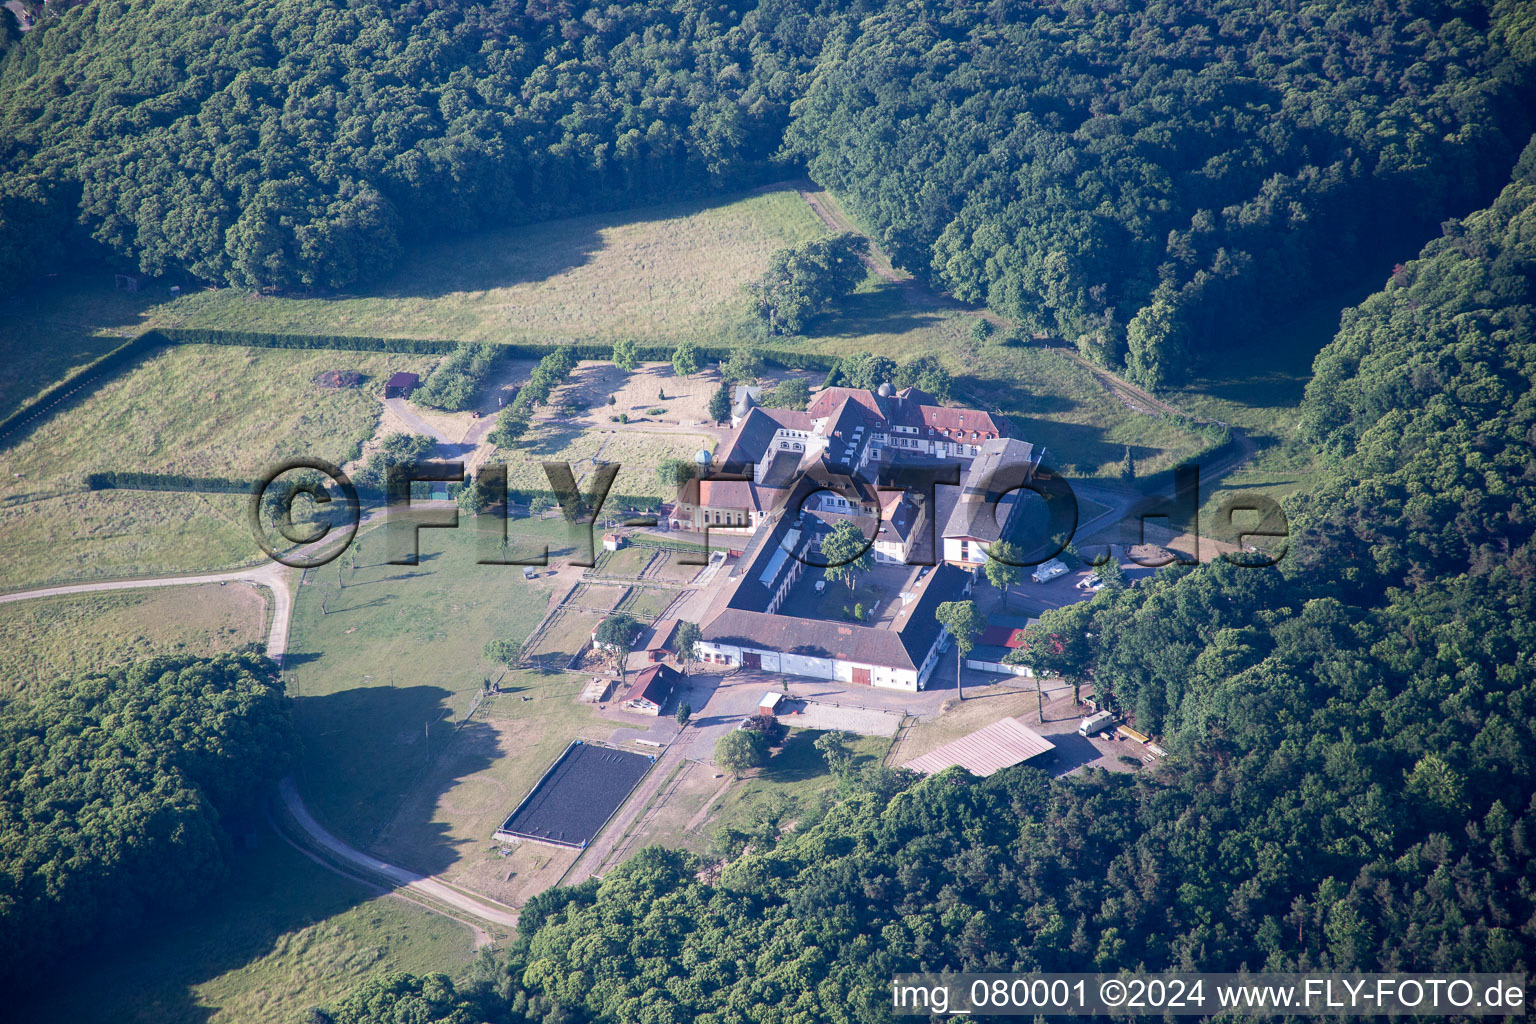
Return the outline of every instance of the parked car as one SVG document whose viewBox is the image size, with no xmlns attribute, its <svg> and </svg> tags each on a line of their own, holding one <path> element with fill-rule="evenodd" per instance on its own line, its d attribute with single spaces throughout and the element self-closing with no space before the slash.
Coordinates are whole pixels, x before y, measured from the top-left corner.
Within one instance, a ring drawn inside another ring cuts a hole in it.
<svg viewBox="0 0 1536 1024">
<path fill-rule="evenodd" d="M 1031 578 L 1037 583 L 1044 583 L 1063 575 L 1069 571 L 1065 563 L 1058 559 L 1054 558 L 1036 567 Z"/>
<path fill-rule="evenodd" d="M 1096 591 L 1100 589 L 1104 586 L 1104 582 L 1098 574 L 1092 574 L 1077 582 L 1076 588 L 1085 590 Z"/>
</svg>

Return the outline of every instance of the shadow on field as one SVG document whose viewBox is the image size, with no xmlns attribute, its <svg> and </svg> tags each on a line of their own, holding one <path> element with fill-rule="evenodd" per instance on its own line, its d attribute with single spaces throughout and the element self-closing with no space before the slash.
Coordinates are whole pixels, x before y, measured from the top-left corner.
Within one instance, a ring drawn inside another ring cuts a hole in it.
<svg viewBox="0 0 1536 1024">
<path fill-rule="evenodd" d="M 293 968 L 284 952 L 291 934 L 351 910 L 382 892 L 334 874 L 305 858 L 262 822 L 239 834 L 228 857 L 229 878 L 190 909 L 134 921 L 118 933 L 103 933 L 34 977 L 26 990 L 7 993 L 7 1019 L 23 1024 L 41 1024 L 64 1020 L 110 1020 L 136 1024 L 206 1024 L 217 1011 L 206 1002 L 198 987 L 274 955 L 281 970 Z M 310 970 L 326 972 L 331 965 L 311 963 Z M 446 930 L 460 927 L 444 918 L 440 926 Z"/>
<path fill-rule="evenodd" d="M 901 334 L 940 323 L 945 317 L 944 311 L 919 309 L 907 303 L 902 284 L 883 281 L 871 290 L 858 292 L 839 300 L 834 309 L 814 320 L 806 332 L 808 338 L 851 337 L 883 333 Z"/>
<path fill-rule="evenodd" d="M 319 696 L 297 698 L 295 714 L 304 746 L 298 779 L 300 791 L 318 821 L 346 841 L 421 873 L 439 873 L 458 860 L 458 852 L 434 817 L 438 800 L 461 778 L 485 770 L 499 754 L 495 730 L 480 721 L 459 722 L 449 705 L 452 692 L 437 686 L 396 686 L 374 683 Z M 412 671 L 410 666 L 402 666 L 398 678 Z"/>
<path fill-rule="evenodd" d="M 422 247 L 373 294 L 395 297 L 437 298 L 454 293 L 505 288 L 524 283 L 541 281 L 586 264 L 593 255 L 604 248 L 603 231 L 658 220 L 690 217 L 720 205 L 726 198 L 715 196 L 634 210 L 597 213 L 536 223 L 506 223 L 474 234 L 454 236 Z"/>
<path fill-rule="evenodd" d="M 1028 413 L 1065 413 L 1077 408 L 1081 404 L 1074 399 L 1058 393 L 1035 390 L 1026 390 L 1027 385 L 1016 385 L 1000 386 L 998 379 L 962 374 L 954 378 L 954 389 L 956 393 L 974 396 L 982 401 L 1005 409 L 1018 409 Z"/>
</svg>

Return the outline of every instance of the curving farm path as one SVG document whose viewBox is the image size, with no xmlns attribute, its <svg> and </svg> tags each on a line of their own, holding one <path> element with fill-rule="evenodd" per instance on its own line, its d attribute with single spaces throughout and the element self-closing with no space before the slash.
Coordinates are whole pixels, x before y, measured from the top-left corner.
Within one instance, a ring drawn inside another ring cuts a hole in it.
<svg viewBox="0 0 1536 1024">
<path fill-rule="evenodd" d="M 467 925 L 476 931 L 478 945 L 483 923 L 503 931 L 517 928 L 518 911 L 504 904 L 471 894 L 436 876 L 426 876 L 378 859 L 342 841 L 322 826 L 307 809 L 291 777 L 281 780 L 277 794 L 288 821 L 270 815 L 274 827 L 283 835 L 289 822 L 302 834 L 297 837 L 284 834 L 283 838 L 308 852 L 315 851 L 311 858 L 335 873 L 356 881 L 373 881 L 404 894 L 426 908 Z M 50 597 L 127 590 L 242 582 L 268 589 L 274 597 L 266 654 L 281 666 L 288 640 L 293 603 L 293 581 L 298 571 L 274 562 L 238 570 L 159 578 L 116 580 L 54 586 L 0 595 L 0 604 Z"/>
</svg>

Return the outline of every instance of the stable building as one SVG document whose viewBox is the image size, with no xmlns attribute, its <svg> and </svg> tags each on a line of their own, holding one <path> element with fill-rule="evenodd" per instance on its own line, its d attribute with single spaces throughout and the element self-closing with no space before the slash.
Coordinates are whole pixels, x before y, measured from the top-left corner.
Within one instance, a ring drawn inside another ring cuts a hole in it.
<svg viewBox="0 0 1536 1024">
<path fill-rule="evenodd" d="M 965 662 L 966 667 L 974 670 L 1018 677 L 1033 677 L 1033 670 L 1027 665 L 1007 663 L 1006 659 L 1013 652 L 1023 646 L 1025 639 L 1025 630 L 1039 621 L 1035 618 L 1019 619 L 993 619 L 978 637 Z"/>
<path fill-rule="evenodd" d="M 636 673 L 633 681 L 620 700 L 625 709 L 647 715 L 659 716 L 668 699 L 682 678 L 681 674 L 666 664 L 654 664 Z"/>
<path fill-rule="evenodd" d="M 925 685 L 950 637 L 935 615 L 940 602 L 963 599 L 971 590 L 973 575 L 952 565 L 912 568 L 893 600 L 900 602 L 878 625 L 816 618 L 808 614 L 816 602 L 807 594 L 814 581 L 803 579 L 819 542 L 830 530 L 815 516 L 791 520 L 781 517 L 772 527 L 759 531 L 734 569 L 722 608 L 702 626 L 701 659 L 707 663 L 858 685 L 917 691 Z"/>
</svg>

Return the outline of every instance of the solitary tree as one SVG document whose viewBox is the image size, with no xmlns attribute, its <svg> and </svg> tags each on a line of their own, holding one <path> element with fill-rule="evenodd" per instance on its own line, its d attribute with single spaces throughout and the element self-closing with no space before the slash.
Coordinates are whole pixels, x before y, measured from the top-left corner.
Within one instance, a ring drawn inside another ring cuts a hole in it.
<svg viewBox="0 0 1536 1024">
<path fill-rule="evenodd" d="M 522 658 L 522 644 L 517 641 L 505 638 L 497 638 L 489 641 L 484 645 L 483 654 L 489 660 L 512 667 Z"/>
<path fill-rule="evenodd" d="M 675 373 L 682 377 L 689 377 L 699 369 L 699 358 L 697 348 L 691 342 L 683 341 L 674 351 L 672 358 L 672 365 Z"/>
<path fill-rule="evenodd" d="M 960 700 L 964 699 L 961 675 L 964 658 L 974 646 L 974 639 L 985 627 L 985 620 L 971 600 L 942 602 L 936 610 L 936 617 L 954 639 L 956 651 L 957 675 L 957 691 Z"/>
<path fill-rule="evenodd" d="M 625 676 L 625 661 L 633 646 L 633 642 L 640 628 L 639 623 L 632 617 L 624 613 L 616 613 L 605 618 L 598 626 L 594 638 L 594 642 L 615 667 L 622 683 Z"/>
<path fill-rule="evenodd" d="M 1124 570 L 1117 559 L 1111 558 L 1094 569 L 1096 573 L 1109 589 L 1123 589 L 1128 583 Z"/>
<path fill-rule="evenodd" d="M 1135 464 L 1130 447 L 1126 445 L 1123 457 L 1120 464 L 1119 474 L 1121 479 L 1129 481 L 1135 479 L 1136 473 Z"/>
<path fill-rule="evenodd" d="M 1077 603 L 1058 609 L 1046 610 L 1038 624 L 1026 628 L 1020 644 L 1004 658 L 1006 663 L 1029 666 L 1036 679 L 1038 695 L 1041 677 L 1047 674 L 1058 675 L 1073 686 L 1075 698 L 1079 692 L 1081 684 L 1090 675 L 1093 651 L 1090 631 L 1095 613 L 1088 603 Z M 1041 708 L 1043 721 L 1043 696 L 1036 696 Z"/>
<path fill-rule="evenodd" d="M 663 461 L 656 470 L 658 480 L 665 486 L 672 488 L 680 487 L 693 478 L 695 470 L 694 464 L 687 460 L 674 458 L 670 458 Z"/>
<path fill-rule="evenodd" d="M 836 777 L 841 778 L 850 771 L 853 760 L 853 754 L 848 748 L 848 743 L 851 738 L 848 733 L 838 730 L 831 730 L 824 734 L 814 742 L 814 748 L 821 752 L 831 773 Z"/>
<path fill-rule="evenodd" d="M 721 378 L 727 383 L 750 385 L 755 383 L 762 373 L 762 361 L 755 351 L 745 348 L 738 348 L 732 352 L 721 368 Z"/>
<path fill-rule="evenodd" d="M 931 354 L 922 354 L 903 363 L 897 370 L 892 382 L 898 388 L 915 387 L 936 397 L 942 402 L 948 400 L 952 385 L 952 378 L 937 357 Z"/>
<path fill-rule="evenodd" d="M 852 520 L 840 519 L 833 532 L 822 541 L 821 550 L 828 563 L 824 570 L 825 578 L 832 582 L 845 581 L 851 591 L 855 587 L 858 575 L 867 571 L 873 566 L 872 546 Z"/>
<path fill-rule="evenodd" d="M 701 639 L 701 631 L 699 625 L 690 621 L 683 620 L 678 623 L 675 636 L 676 649 L 678 657 L 684 666 L 685 674 L 689 672 L 692 664 L 698 660 L 699 651 L 698 646 Z"/>
<path fill-rule="evenodd" d="M 742 729 L 735 729 L 722 736 L 716 745 L 714 759 L 717 766 L 735 775 L 739 775 L 749 769 L 763 764 L 766 760 L 768 746 L 766 737 L 760 732 Z"/>
<path fill-rule="evenodd" d="M 636 343 L 631 339 L 621 339 L 614 344 L 612 355 L 612 362 L 618 369 L 627 374 L 633 371 L 638 362 Z"/>
<path fill-rule="evenodd" d="M 717 422 L 725 422 L 731 418 L 731 395 L 730 384 L 722 383 L 708 402 L 707 411 L 711 419 Z"/>
<path fill-rule="evenodd" d="M 686 726 L 691 718 L 692 709 L 689 703 L 683 702 L 678 707 L 675 716 L 676 721 L 679 726 Z"/>
<path fill-rule="evenodd" d="M 763 397 L 763 405 L 770 407 L 791 409 L 804 412 L 808 404 L 810 392 L 808 383 L 802 378 L 791 378 L 779 384 Z"/>
<path fill-rule="evenodd" d="M 883 384 L 891 382 L 897 373 L 898 367 L 894 360 L 885 356 L 866 353 L 847 357 L 842 360 L 842 373 L 845 384 L 849 387 L 876 390 Z"/>
<path fill-rule="evenodd" d="M 1005 540 L 998 540 L 990 545 L 984 571 L 989 583 L 1003 593 L 1005 608 L 1008 605 L 1011 585 L 1019 582 L 1023 574 L 1021 564 L 1022 554 L 1017 545 Z"/>
</svg>

